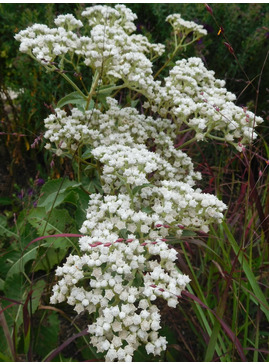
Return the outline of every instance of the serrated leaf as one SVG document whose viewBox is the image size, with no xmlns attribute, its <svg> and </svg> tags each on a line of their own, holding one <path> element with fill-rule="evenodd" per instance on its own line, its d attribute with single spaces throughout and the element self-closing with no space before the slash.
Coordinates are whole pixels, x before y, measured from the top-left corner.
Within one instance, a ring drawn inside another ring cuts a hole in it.
<svg viewBox="0 0 269 364">
<path fill-rule="evenodd" d="M 37 309 L 39 305 L 40 300 L 43 292 L 46 285 L 46 282 L 43 280 L 39 280 L 33 285 L 32 290 L 33 290 L 32 299 L 31 305 L 32 305 L 31 309 L 33 314 Z"/>
<path fill-rule="evenodd" d="M 32 210 L 28 216 L 28 221 L 36 228 L 39 235 L 42 236 L 57 234 L 61 234 L 67 231 L 72 233 L 77 233 L 77 230 L 75 228 L 75 223 L 73 219 L 65 209 L 53 209 L 49 217 L 49 220 L 47 221 L 48 216 L 46 214 L 43 208 L 37 208 Z M 49 240 L 41 245 L 47 247 L 52 247 L 56 250 L 58 248 L 67 250 L 70 246 L 77 250 L 76 245 L 69 238 L 65 237 L 58 237 L 54 239 L 47 239 Z"/>
<path fill-rule="evenodd" d="M 40 207 L 45 207 L 46 211 L 49 211 L 52 207 L 56 207 L 62 203 L 67 195 L 73 187 L 74 188 L 80 186 L 80 183 L 66 179 L 63 181 L 62 177 L 61 179 L 48 181 L 42 188 L 41 193 L 42 195 L 39 200 L 38 205 Z"/>
<path fill-rule="evenodd" d="M 79 92 L 75 91 L 67 95 L 60 100 L 57 105 L 57 108 L 60 108 L 68 104 L 73 104 L 83 106 L 85 107 L 87 102 L 87 98 L 82 96 Z"/>
<path fill-rule="evenodd" d="M 69 203 L 74 205 L 77 206 L 78 199 L 78 195 L 76 191 L 72 190 L 65 196 L 65 197 L 63 201 L 65 203 Z"/>
<path fill-rule="evenodd" d="M 34 272 L 41 270 L 49 272 L 55 265 L 59 265 L 60 263 L 66 255 L 69 248 L 65 248 L 64 244 L 61 244 L 61 248 L 56 249 L 53 247 L 46 247 L 46 249 L 43 249 L 39 252 L 42 259 L 36 259 L 36 263 L 33 269 Z"/>
<path fill-rule="evenodd" d="M 79 198 L 78 202 L 77 207 L 75 214 L 75 219 L 76 225 L 78 229 L 80 228 L 85 220 L 86 214 L 86 210 L 88 206 L 89 202 L 89 195 L 85 192 L 79 188 L 78 193 Z"/>
<path fill-rule="evenodd" d="M 72 232 L 72 228 L 74 224 L 74 221 L 69 214 L 66 209 L 53 209 L 49 216 L 48 220 L 48 215 L 44 212 L 44 208 L 37 208 L 32 210 L 28 216 L 28 220 L 37 230 L 39 235 L 47 235 L 60 234 L 66 232 L 68 229 L 68 232 Z M 66 240 L 66 238 L 58 238 L 62 239 Z"/>
</svg>

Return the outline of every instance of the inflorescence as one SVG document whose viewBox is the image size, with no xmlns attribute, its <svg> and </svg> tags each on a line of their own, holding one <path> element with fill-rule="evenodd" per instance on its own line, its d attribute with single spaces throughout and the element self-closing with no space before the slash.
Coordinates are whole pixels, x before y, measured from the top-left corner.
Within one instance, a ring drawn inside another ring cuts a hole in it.
<svg viewBox="0 0 269 364">
<path fill-rule="evenodd" d="M 155 79 L 153 73 L 153 61 L 165 52 L 163 44 L 151 44 L 145 36 L 134 34 L 136 15 L 123 4 L 113 7 L 97 5 L 87 8 L 81 15 L 88 20 L 91 34 L 83 35 L 83 23 L 72 15 L 59 15 L 55 20 L 55 29 L 37 23 L 14 36 L 21 43 L 20 50 L 28 54 L 50 71 L 63 72 L 65 65 L 77 59 L 92 70 L 94 83 L 89 94 L 93 103 L 87 97 L 87 107 L 73 107 L 69 112 L 56 108 L 55 113 L 48 116 L 45 121 L 47 143 L 45 147 L 52 150 L 58 155 L 73 155 L 82 145 L 90 149 L 90 158 L 99 170 L 103 193 L 91 193 L 85 220 L 80 230 L 84 236 L 79 239 L 80 255 L 69 255 L 63 265 L 55 270 L 58 281 L 53 288 L 51 303 L 55 304 L 65 301 L 78 313 L 84 312 L 95 313 L 95 320 L 89 324 L 88 331 L 91 335 L 90 343 L 105 355 L 106 360 L 131 361 L 134 353 L 140 345 L 144 345 L 148 354 L 159 355 L 166 348 L 167 340 L 158 334 L 161 327 L 161 316 L 156 301 L 163 298 L 171 308 L 176 306 L 182 291 L 190 281 L 189 277 L 181 273 L 176 265 L 177 251 L 167 245 L 166 237 L 179 239 L 184 229 L 207 232 L 209 224 L 222 222 L 225 204 L 216 197 L 195 189 L 195 182 L 201 178 L 200 173 L 195 171 L 190 157 L 175 146 L 178 135 L 185 131 L 192 132 L 193 141 L 215 139 L 232 144 L 239 150 L 256 137 L 254 128 L 262 119 L 234 104 L 235 96 L 226 90 L 224 81 L 215 79 L 214 72 L 206 69 L 201 59 L 195 57 L 176 61 L 168 76 L 162 82 Z M 183 20 L 178 13 L 167 17 L 175 35 L 175 52 L 187 42 L 192 43 L 206 34 L 206 30 L 196 23 Z M 142 95 L 144 101 L 142 113 L 133 107 L 122 107 L 108 92 L 105 105 L 98 102 L 97 95 L 105 88 L 109 90 L 129 89 Z"/>
</svg>

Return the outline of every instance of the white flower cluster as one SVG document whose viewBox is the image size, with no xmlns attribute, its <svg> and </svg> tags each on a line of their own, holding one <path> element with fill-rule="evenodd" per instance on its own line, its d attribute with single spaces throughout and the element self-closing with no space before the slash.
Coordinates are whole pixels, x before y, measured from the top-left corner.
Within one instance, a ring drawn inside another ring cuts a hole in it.
<svg viewBox="0 0 269 364">
<path fill-rule="evenodd" d="M 20 52 L 31 54 L 43 65 L 48 65 L 52 63 L 57 56 L 64 56 L 69 52 L 74 53 L 79 45 L 79 39 L 77 35 L 73 30 L 82 26 L 82 22 L 76 19 L 70 14 L 58 16 L 55 20 L 55 24 L 59 27 L 55 28 L 50 28 L 42 24 L 36 24 L 26 29 L 19 32 L 15 37 L 16 40 L 21 42 L 20 47 Z"/>
<path fill-rule="evenodd" d="M 215 222 L 221 222 L 223 216 L 222 212 L 226 207 L 224 203 L 220 201 L 213 195 L 201 193 L 199 190 L 195 190 L 187 184 L 183 182 L 162 181 L 160 187 L 144 185 L 134 196 L 126 194 L 120 194 L 116 196 L 108 195 L 103 197 L 99 194 L 95 194 L 91 196 L 87 213 L 87 218 L 84 222 L 80 231 L 88 236 L 80 240 L 80 247 L 82 251 L 86 251 L 90 250 L 88 243 L 98 241 L 104 242 L 117 240 L 123 231 L 128 231 L 129 233 L 136 234 L 142 242 L 146 239 L 156 239 L 159 237 L 165 238 L 167 235 L 180 237 L 184 227 L 193 230 L 202 230 L 207 232 L 209 224 Z"/>
<path fill-rule="evenodd" d="M 146 37 L 141 35 L 131 34 L 135 29 L 134 21 L 137 16 L 122 4 L 114 8 L 99 5 L 88 8 L 81 15 L 87 18 L 92 29 L 89 36 L 79 36 L 74 30 L 82 26 L 82 22 L 70 14 L 57 16 L 54 23 L 59 27 L 50 29 L 46 25 L 36 24 L 18 33 L 15 38 L 21 42 L 20 51 L 34 55 L 37 60 L 48 67 L 52 67 L 56 58 L 60 56 L 59 69 L 64 66 L 65 57 L 69 54 L 71 60 L 74 54 L 83 58 L 86 65 L 102 73 L 102 84 L 121 82 L 122 86 L 141 93 L 149 99 L 145 104 L 162 117 L 172 117 L 179 130 L 182 125 L 186 125 L 195 131 L 196 140 L 205 140 L 209 138 L 220 137 L 225 141 L 234 145 L 238 150 L 242 150 L 243 146 L 255 139 L 257 135 L 254 131 L 255 126 L 263 122 L 262 118 L 256 116 L 251 112 L 239 107 L 234 104 L 235 96 L 226 90 L 224 81 L 215 79 L 213 70 L 208 72 L 200 58 L 190 58 L 177 61 L 162 87 L 159 81 L 154 80 L 151 60 L 165 52 L 162 44 L 151 44 Z M 176 32 L 180 31 L 180 36 L 184 38 L 188 33 L 193 32 L 194 36 L 201 36 L 206 34 L 206 30 L 196 23 L 183 20 L 179 14 L 174 14 L 167 17 Z"/>
<path fill-rule="evenodd" d="M 183 20 L 180 14 L 171 14 L 173 15 L 169 15 L 166 19 L 172 26 L 173 27 L 175 32 L 180 32 L 183 37 L 186 37 L 189 33 L 193 32 L 195 38 L 198 38 L 208 34 L 207 33 L 206 29 L 202 26 L 197 24 L 197 23 L 190 21 Z"/>
<path fill-rule="evenodd" d="M 80 250 L 85 254 L 80 258 L 69 257 L 66 264 L 57 270 L 57 274 L 65 276 L 56 284 L 51 302 L 56 303 L 65 300 L 79 312 L 86 309 L 90 312 L 97 311 L 99 316 L 95 322 L 89 326 L 89 331 L 92 335 L 91 342 L 101 352 L 106 352 L 106 360 L 131 360 L 132 355 L 139 345 L 144 344 L 148 353 L 159 355 L 165 348 L 166 339 L 157 336 L 160 325 L 160 317 L 157 307 L 150 302 L 160 296 L 167 300 L 169 306 L 175 307 L 181 291 L 189 281 L 188 277 L 180 274 L 172 263 L 176 258 L 175 250 L 170 250 L 164 240 L 168 235 L 180 237 L 184 228 L 207 231 L 209 223 L 222 221 L 225 205 L 214 196 L 193 189 L 195 175 L 190 159 L 182 152 L 175 150 L 173 142 L 175 138 L 174 125 L 170 120 L 152 118 L 141 115 L 133 108 L 120 108 L 115 100 L 108 98 L 109 109 L 104 113 L 97 110 L 82 112 L 74 108 L 69 116 L 63 111 L 58 110 L 46 120 L 46 137 L 57 144 L 60 150 L 72 148 L 76 140 L 93 145 L 92 156 L 103 164 L 102 179 L 104 183 L 103 188 L 106 195 L 92 194 L 89 203 L 86 218 L 80 231 L 86 236 L 79 239 Z M 90 287 L 86 292 L 79 282 L 86 278 L 84 272 L 90 273 Z M 155 148 L 155 152 L 148 150 L 146 145 L 150 138 Z M 117 280 L 116 290 L 105 282 Z M 159 255 L 162 262 L 152 261 L 152 255 Z M 141 308 L 141 301 L 147 302 L 147 312 Z M 96 273 L 100 276 L 100 282 L 95 282 Z M 139 311 L 143 312 L 143 317 L 139 318 Z M 121 237 L 127 233 L 126 241 Z M 120 312 L 116 316 L 110 312 Z M 119 285 L 124 283 L 124 289 Z"/>
<path fill-rule="evenodd" d="M 44 25 L 36 24 L 15 36 L 21 43 L 20 51 L 28 53 L 53 70 L 55 59 L 60 56 L 59 69 L 63 69 L 65 57 L 77 55 L 97 76 L 96 89 L 89 92 L 89 98 L 94 97 L 106 86 L 117 89 L 122 87 L 139 92 L 147 99 L 143 108 L 151 108 L 153 116 L 146 116 L 132 107 L 121 107 L 115 99 L 106 96 L 106 106 L 95 103 L 96 108 L 82 111 L 75 107 L 68 113 L 58 108 L 45 120 L 47 149 L 56 148 L 56 154 L 73 153 L 81 146 L 91 150 L 90 159 L 98 164 L 104 194 L 91 194 L 86 218 L 80 230 L 83 235 L 78 242 L 82 256 L 70 255 L 62 267 L 57 268 L 58 283 L 54 286 L 51 304 L 66 301 L 79 313 L 83 311 L 96 312 L 96 319 L 89 326 L 91 344 L 100 352 L 104 352 L 107 361 L 131 361 L 134 352 L 140 345 L 144 345 L 148 354 L 159 355 L 166 347 L 166 339 L 159 336 L 160 314 L 157 305 L 151 303 L 159 298 L 166 300 L 169 307 L 177 307 L 177 299 L 190 280 L 175 267 L 176 250 L 169 248 L 166 242 L 167 237 L 180 238 L 184 229 L 208 231 L 208 224 L 221 221 L 226 206 L 214 196 L 202 193 L 199 189 L 194 190 L 195 180 L 202 178 L 194 169 L 191 159 L 175 146 L 178 134 L 186 127 L 195 131 L 197 140 L 218 136 L 213 132 L 224 134 L 225 139 L 238 147 L 238 142 L 245 143 L 256 137 L 252 128 L 263 120 L 233 104 L 235 97 L 224 88 L 224 81 L 216 80 L 212 71 L 207 70 L 199 58 L 178 61 L 162 85 L 153 79 L 152 60 L 163 53 L 164 47 L 158 44 L 151 44 L 146 37 L 134 34 L 136 15 L 123 5 L 112 7 L 97 5 L 86 9 L 81 15 L 88 19 L 91 31 L 89 36 L 81 36 L 73 30 L 81 27 L 82 23 L 69 14 L 59 16 L 55 21 L 57 28 L 50 29 Z M 167 18 L 178 36 L 187 37 L 192 31 L 194 39 L 207 33 L 202 27 L 192 22 L 186 22 L 177 14 Z"/>
<path fill-rule="evenodd" d="M 164 46 L 161 44 L 151 44 L 146 37 L 140 35 L 130 34 L 137 28 L 133 22 L 137 17 L 124 5 L 119 4 L 114 8 L 99 5 L 88 8 L 82 13 L 82 16 L 88 18 L 91 29 L 90 36 L 79 36 L 74 29 L 82 27 L 83 23 L 70 14 L 64 15 L 59 15 L 55 20 L 56 28 L 50 28 L 45 25 L 35 24 L 33 26 L 19 32 L 14 38 L 21 42 L 20 51 L 32 55 L 42 64 L 52 69 L 58 56 L 60 57 L 59 69 L 62 71 L 67 55 L 71 61 L 75 54 L 84 60 L 84 64 L 91 67 L 94 73 L 97 69 L 105 75 L 103 82 L 115 82 L 121 80 L 125 86 L 142 93 L 149 97 L 153 95 L 154 80 L 152 74 L 152 60 L 164 52 Z"/>
<path fill-rule="evenodd" d="M 81 37 L 81 53 L 85 58 L 85 63 L 95 70 L 101 70 L 107 79 L 111 82 L 122 80 L 124 84 L 133 89 L 141 92 L 148 97 L 153 96 L 153 88 L 154 82 L 152 74 L 152 64 L 147 55 L 152 59 L 161 55 L 164 51 L 164 46 L 161 44 L 151 44 L 146 37 L 139 35 L 130 35 L 136 28 L 133 22 L 136 18 L 136 15 L 123 5 L 117 5 L 113 8 L 106 6 L 95 6 L 87 9 L 81 14 L 89 19 L 89 24 L 93 27 L 91 31 L 91 37 Z"/>
<path fill-rule="evenodd" d="M 154 172 L 154 168 L 163 171 L 156 173 L 154 178 L 169 177 L 178 180 L 183 180 L 191 185 L 194 185 L 194 180 L 200 178 L 200 174 L 194 171 L 193 165 L 190 158 L 183 152 L 174 148 L 174 141 L 176 137 L 175 128 L 177 126 L 167 119 L 154 119 L 151 117 L 146 117 L 133 108 L 127 107 L 121 109 L 115 100 L 111 98 L 107 98 L 108 110 L 103 113 L 96 109 L 83 112 L 74 107 L 69 116 L 64 110 L 56 109 L 54 113 L 44 120 L 46 130 L 44 137 L 51 142 L 46 144 L 45 148 L 50 149 L 52 145 L 56 145 L 56 154 L 60 155 L 64 152 L 73 152 L 77 149 L 78 145 L 90 145 L 95 148 L 100 148 L 93 152 L 93 155 L 100 155 L 101 150 L 106 151 L 107 158 L 113 158 L 113 154 L 118 147 L 119 152 L 124 148 L 130 147 L 139 154 L 136 148 L 145 150 L 145 145 L 150 142 L 154 148 L 155 153 L 146 152 L 151 160 L 156 159 L 155 166 L 151 165 L 151 172 Z M 108 147 L 114 149 L 113 153 L 109 157 Z M 142 176 L 140 171 L 136 168 L 137 174 Z M 108 165 L 112 168 L 113 160 Z M 146 174 L 151 173 L 146 169 Z M 118 163 L 114 158 L 114 163 Z M 120 167 L 118 164 L 114 167 Z"/>
<path fill-rule="evenodd" d="M 123 28 L 123 29 L 128 35 L 136 30 L 136 26 L 133 22 L 138 18 L 130 9 L 125 6 L 121 4 L 117 4 L 114 8 L 105 5 L 101 5 L 93 6 L 88 8 L 82 12 L 82 16 L 87 17 L 89 24 L 92 28 L 98 25 L 105 25 L 110 28 L 114 26 Z"/>
<path fill-rule="evenodd" d="M 165 116 L 170 115 L 179 126 L 184 124 L 193 129 L 196 133 L 196 140 L 202 140 L 212 137 L 214 138 L 214 133 L 220 133 L 224 140 L 234 145 L 238 150 L 242 150 L 243 145 L 249 143 L 258 136 L 254 131 L 254 127 L 263 122 L 262 118 L 255 115 L 251 112 L 234 104 L 235 95 L 227 91 L 224 80 L 215 79 L 213 71 L 208 71 L 200 58 L 193 57 L 188 59 L 179 60 L 170 72 L 169 76 L 165 79 L 165 83 L 164 87 L 159 87 L 155 99 L 152 103 L 154 110 L 158 111 L 162 109 Z"/>
<path fill-rule="evenodd" d="M 106 147 L 101 146 L 96 148 L 92 151 L 92 155 L 104 165 L 102 178 L 105 183 L 104 188 L 105 192 L 109 193 L 111 189 L 115 187 L 118 188 L 123 184 L 128 185 L 132 188 L 148 183 L 147 175 L 159 171 L 153 175 L 158 181 L 160 177 L 168 179 L 176 179 L 177 175 L 176 174 L 177 170 L 170 165 L 167 161 L 156 154 L 156 153 L 148 151 L 146 147 L 138 144 L 132 147 L 121 145 L 113 145 Z"/>
<path fill-rule="evenodd" d="M 133 353 L 140 345 L 144 345 L 148 354 L 160 355 L 161 351 L 165 350 L 167 342 L 165 338 L 158 335 L 161 318 L 158 307 L 151 303 L 159 297 L 167 301 L 168 306 L 176 308 L 177 298 L 190 280 L 188 276 L 179 273 L 174 262 L 178 253 L 173 249 L 169 249 L 166 243 L 160 240 L 152 242 L 148 241 L 142 244 L 131 235 L 126 240 L 122 239 L 112 242 L 103 243 L 99 242 L 89 243 L 88 253 L 81 256 L 82 257 L 70 255 L 63 267 L 57 267 L 56 274 L 60 278 L 57 284 L 53 287 L 53 294 L 51 298 L 51 303 L 55 304 L 66 300 L 79 314 L 85 310 L 90 313 L 98 311 L 99 317 L 87 328 L 92 335 L 90 342 L 96 347 L 98 352 L 105 352 L 106 361 L 132 361 Z M 132 284 L 137 280 L 137 287 Z"/>
</svg>

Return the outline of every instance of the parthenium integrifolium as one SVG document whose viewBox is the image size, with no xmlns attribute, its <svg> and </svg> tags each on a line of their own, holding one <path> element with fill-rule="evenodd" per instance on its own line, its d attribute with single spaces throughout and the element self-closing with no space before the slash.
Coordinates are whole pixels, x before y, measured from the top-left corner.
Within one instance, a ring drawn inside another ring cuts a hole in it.
<svg viewBox="0 0 269 364">
<path fill-rule="evenodd" d="M 123 4 L 113 7 L 98 5 L 86 9 L 82 14 L 82 18 L 87 19 L 91 29 L 89 34 L 83 35 L 83 23 L 72 15 L 59 15 L 55 20 L 56 27 L 51 29 L 44 25 L 36 24 L 18 33 L 15 38 L 21 42 L 20 49 L 42 64 L 49 71 L 58 71 L 86 99 L 84 107 L 73 107 L 69 113 L 59 108 L 45 119 L 46 149 L 52 149 L 57 155 L 74 154 L 80 146 L 91 147 L 91 158 L 98 164 L 103 193 L 91 193 L 85 220 L 80 230 L 84 236 L 79 239 L 80 255 L 69 255 L 63 265 L 56 270 L 57 282 L 54 286 L 51 301 L 52 305 L 66 300 L 78 314 L 84 311 L 97 314 L 95 321 L 89 324 L 90 342 L 96 347 L 98 352 L 103 352 L 107 361 L 131 361 L 134 352 L 140 345 L 144 345 L 148 354 L 159 355 L 166 348 L 167 340 L 158 334 L 161 327 L 161 316 L 155 300 L 164 299 L 170 307 L 176 307 L 182 291 L 190 281 L 189 277 L 179 272 L 176 265 L 177 251 L 167 245 L 166 237 L 180 239 L 183 229 L 208 231 L 208 224 L 222 221 L 225 204 L 212 195 L 203 193 L 195 187 L 195 181 L 201 178 L 201 174 L 195 171 L 190 157 L 175 146 L 177 134 L 192 130 L 193 140 L 219 139 L 232 144 L 239 150 L 257 136 L 253 129 L 262 119 L 234 104 L 235 96 L 226 90 L 224 81 L 215 79 L 213 71 L 208 71 L 199 58 L 178 60 L 162 83 L 153 77 L 152 62 L 166 51 L 162 44 L 151 44 L 146 37 L 134 33 L 136 15 Z M 178 13 L 167 17 L 175 34 L 175 44 L 174 57 L 187 38 L 189 43 L 205 35 L 206 31 L 202 26 L 183 20 Z M 142 113 L 133 107 L 123 107 L 108 93 L 105 104 L 98 102 L 97 96 L 104 86 L 113 91 L 128 89 L 141 95 L 145 99 Z M 85 96 L 63 71 L 66 64 L 72 62 L 77 73 L 75 59 L 92 69 L 94 76 L 90 91 Z M 88 107 L 94 99 L 94 106 Z M 149 109 L 151 116 L 145 116 Z"/>
</svg>

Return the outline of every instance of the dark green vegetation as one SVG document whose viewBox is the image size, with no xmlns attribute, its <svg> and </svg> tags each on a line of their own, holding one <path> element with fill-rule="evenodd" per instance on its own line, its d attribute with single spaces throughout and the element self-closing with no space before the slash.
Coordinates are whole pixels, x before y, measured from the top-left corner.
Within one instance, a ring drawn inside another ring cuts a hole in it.
<svg viewBox="0 0 269 364">
<path fill-rule="evenodd" d="M 184 52 L 180 57 L 201 56 L 208 68 L 216 71 L 216 77 L 227 80 L 227 88 L 238 96 L 238 105 L 245 105 L 265 119 L 256 142 L 242 154 L 224 145 L 200 143 L 191 146 L 187 151 L 196 162 L 196 168 L 203 173 L 202 190 L 218 195 L 228 206 L 225 223 L 212 227 L 208 235 L 190 236 L 174 244 L 180 254 L 178 266 L 192 278 L 188 297 L 182 298 L 177 310 L 163 308 L 163 332 L 169 339 L 168 350 L 161 359 L 165 361 L 208 361 L 214 360 L 230 361 L 243 360 L 244 355 L 248 361 L 268 361 L 269 317 L 268 302 L 268 281 L 269 233 L 267 216 L 269 212 L 268 179 L 269 150 L 268 145 L 268 95 L 269 63 L 266 59 L 269 42 L 269 4 L 212 4 L 215 20 L 202 4 L 128 4 L 138 16 L 138 31 L 148 36 L 152 41 L 165 43 L 169 54 L 169 40 L 171 29 L 164 21 L 167 15 L 179 11 L 186 20 L 193 20 L 206 27 L 209 34 Z M 66 305 L 50 306 L 49 299 L 55 268 L 76 245 L 77 238 L 60 236 L 56 240 L 50 238 L 28 244 L 42 235 L 61 234 L 77 234 L 83 220 L 89 196 L 74 181 L 73 167 L 69 161 L 54 157 L 42 147 L 43 120 L 50 112 L 50 107 L 71 91 L 56 74 L 48 74 L 27 56 L 18 51 L 19 45 L 13 38 L 15 33 L 34 23 L 44 23 L 52 27 L 54 16 L 63 13 L 80 14 L 83 4 L 0 4 L 0 45 L 0 89 L 2 97 L 0 101 L 0 153 L 1 157 L 0 176 L 0 232 L 1 236 L 0 271 L 1 309 L 0 320 L 0 360 L 9 361 L 53 359 L 59 361 L 101 359 L 87 344 L 87 336 L 78 337 L 71 344 L 67 340 L 85 329 L 86 316 L 78 316 Z M 7 89 L 25 91 L 14 100 L 9 99 Z M 98 182 L 93 176 L 90 186 L 84 186 L 89 192 L 98 189 Z M 142 351 L 134 358 L 138 361 L 157 360 L 148 357 Z M 65 175 L 70 176 L 60 188 L 60 180 L 44 182 Z M 60 351 L 62 342 L 67 345 Z M 155 66 L 160 67 L 164 58 Z M 55 350 L 55 357 L 48 357 Z M 221 26 L 225 30 L 218 35 Z"/>
</svg>

